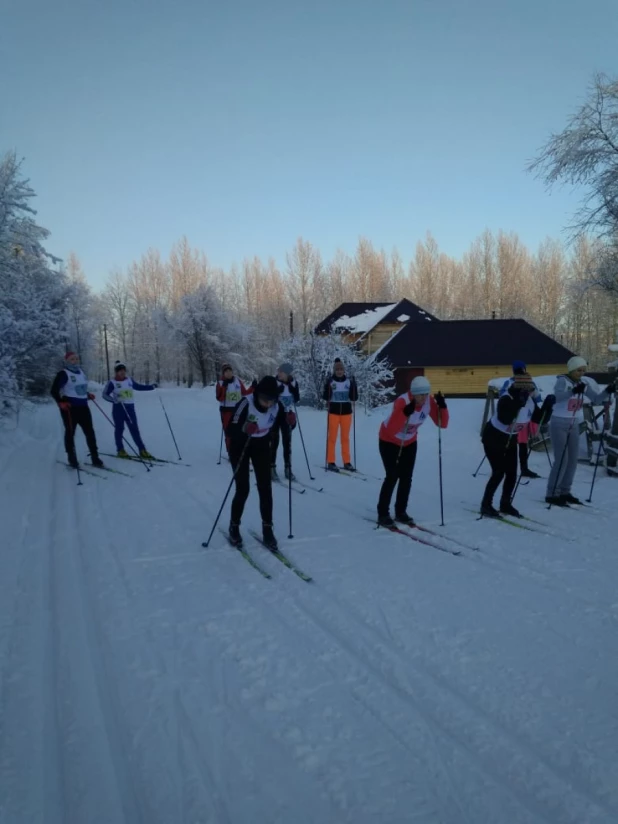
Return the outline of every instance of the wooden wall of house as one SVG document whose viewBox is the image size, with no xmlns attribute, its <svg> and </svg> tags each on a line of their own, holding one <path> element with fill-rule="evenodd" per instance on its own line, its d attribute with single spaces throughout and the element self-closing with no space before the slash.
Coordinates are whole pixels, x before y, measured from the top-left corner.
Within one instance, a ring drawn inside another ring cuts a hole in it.
<svg viewBox="0 0 618 824">
<path fill-rule="evenodd" d="M 364 337 L 363 342 L 363 351 L 368 355 L 373 354 L 382 346 L 397 332 L 401 329 L 402 324 L 398 323 L 392 324 L 380 324 Z"/>
<path fill-rule="evenodd" d="M 497 378 L 506 378 L 512 374 L 512 364 L 502 366 L 456 367 L 429 367 L 424 370 L 425 377 L 431 382 L 432 392 L 441 391 L 448 395 L 473 394 L 485 395 L 487 391 L 487 385 L 490 380 Z M 532 377 L 562 373 L 565 368 L 565 364 L 529 365 L 528 372 Z"/>
</svg>

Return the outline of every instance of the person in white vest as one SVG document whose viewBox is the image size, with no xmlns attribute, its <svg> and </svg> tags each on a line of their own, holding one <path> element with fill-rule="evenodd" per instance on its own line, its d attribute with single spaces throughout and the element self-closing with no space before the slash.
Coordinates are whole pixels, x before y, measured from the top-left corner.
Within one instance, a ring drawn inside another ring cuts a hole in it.
<svg viewBox="0 0 618 824">
<path fill-rule="evenodd" d="M 276 422 L 282 429 L 282 433 L 287 434 L 288 426 L 288 416 L 279 400 L 279 388 L 274 376 L 266 376 L 256 384 L 253 394 L 246 396 L 236 406 L 226 432 L 231 441 L 230 458 L 235 475 L 235 493 L 231 506 L 231 516 L 229 528 L 229 541 L 238 547 L 243 543 L 239 529 L 246 501 L 250 491 L 249 461 L 253 464 L 258 491 L 264 543 L 271 549 L 277 549 L 277 542 L 273 530 L 273 509 L 272 484 L 270 468 L 271 431 Z"/>
<path fill-rule="evenodd" d="M 141 436 L 136 416 L 134 398 L 134 391 L 151 391 L 157 388 L 157 383 L 141 384 L 128 375 L 125 364 L 116 360 L 114 370 L 114 379 L 109 381 L 105 386 L 102 397 L 107 401 L 113 404 L 112 412 L 117 458 L 130 458 L 123 445 L 123 431 L 126 424 L 142 458 L 149 460 L 153 458 L 147 450 Z"/>
<path fill-rule="evenodd" d="M 82 428 L 90 454 L 92 465 L 99 467 L 105 466 L 99 456 L 97 444 L 90 410 L 87 403 L 96 396 L 88 391 L 88 379 L 79 364 L 79 357 L 75 352 L 67 351 L 64 361 L 64 367 L 57 373 L 52 384 L 51 393 L 60 410 L 65 432 L 64 442 L 68 463 L 76 469 L 79 465 L 76 453 L 74 435 L 78 425 Z"/>
<path fill-rule="evenodd" d="M 222 428 L 225 431 L 232 417 L 235 408 L 242 398 L 252 393 L 253 387 L 246 388 L 241 379 L 234 375 L 233 367 L 228 363 L 223 363 L 221 370 L 221 377 L 216 384 L 216 399 L 219 403 Z M 230 443 L 230 438 L 225 436 L 226 449 L 229 457 Z"/>
<path fill-rule="evenodd" d="M 536 435 L 539 428 L 537 424 L 530 422 L 520 429 L 517 437 L 520 469 L 522 477 L 533 479 L 537 479 L 541 476 L 529 468 L 528 460 L 530 451 L 529 444 L 530 437 Z M 512 363 L 513 376 L 528 374 L 526 365 L 522 360 L 517 360 Z M 514 377 L 506 380 L 500 390 L 500 396 L 506 394 L 513 382 Z M 535 390 L 530 394 L 535 403 L 540 404 L 542 400 L 541 394 L 535 384 Z"/>
<path fill-rule="evenodd" d="M 337 357 L 334 361 L 333 372 L 326 382 L 323 391 L 323 400 L 328 401 L 327 434 L 327 470 L 335 472 L 339 471 L 336 461 L 336 445 L 338 432 L 341 432 L 340 446 L 344 469 L 348 471 L 356 471 L 351 461 L 350 435 L 355 409 L 355 403 L 358 399 L 358 388 L 354 377 L 347 378 L 343 362 Z"/>
<path fill-rule="evenodd" d="M 584 421 L 583 409 L 585 396 L 595 405 L 601 405 L 610 401 L 612 395 L 617 390 L 614 382 L 598 394 L 584 375 L 588 365 L 584 357 L 574 356 L 567 362 L 567 373 L 557 377 L 554 389 L 556 399 L 550 429 L 551 442 L 554 455 L 554 462 L 549 476 L 546 493 L 546 503 L 563 507 L 583 503 L 570 492 L 577 468 L 579 449 L 580 425 Z"/>
<path fill-rule="evenodd" d="M 444 397 L 440 391 L 432 398 L 430 382 L 425 378 L 418 375 L 412 380 L 409 391 L 396 399 L 387 418 L 381 425 L 379 433 L 379 448 L 386 474 L 380 493 L 378 504 L 378 525 L 388 527 L 394 526 L 394 522 L 390 515 L 390 502 L 396 485 L 395 521 L 408 526 L 415 526 L 414 519 L 406 513 L 417 451 L 417 432 L 429 416 L 438 427 L 447 428 L 449 420 L 449 414 Z"/>
<path fill-rule="evenodd" d="M 494 414 L 484 427 L 482 438 L 484 450 L 492 470 L 492 474 L 486 486 L 481 505 L 481 515 L 485 517 L 499 518 L 501 514 L 516 517 L 523 517 L 511 502 L 517 479 L 517 441 L 519 432 L 531 423 L 549 422 L 555 400 L 554 395 L 548 395 L 540 407 L 533 398 L 536 388 L 530 376 L 526 373 L 515 375 L 506 393 L 499 398 Z M 503 480 L 499 512 L 493 507 L 493 497 Z"/>
<path fill-rule="evenodd" d="M 282 433 L 284 464 L 284 470 L 286 479 L 296 480 L 291 468 L 291 434 L 296 425 L 296 415 L 294 408 L 300 399 L 299 384 L 293 376 L 293 367 L 291 363 L 285 362 L 279 367 L 276 378 L 279 389 L 279 400 L 286 412 L 289 426 L 286 435 Z M 271 470 L 272 480 L 279 480 L 276 467 L 278 450 L 280 438 L 280 428 L 276 422 L 271 432 Z"/>
</svg>

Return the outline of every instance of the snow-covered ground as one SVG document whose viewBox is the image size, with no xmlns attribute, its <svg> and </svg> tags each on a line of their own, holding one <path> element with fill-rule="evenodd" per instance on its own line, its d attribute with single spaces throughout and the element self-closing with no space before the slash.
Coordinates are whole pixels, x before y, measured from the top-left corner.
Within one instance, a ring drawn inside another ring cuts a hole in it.
<svg viewBox="0 0 618 824">
<path fill-rule="evenodd" d="M 542 479 L 520 488 L 516 502 L 524 513 L 545 523 L 550 535 L 474 519 L 487 475 L 471 476 L 482 455 L 478 434 L 484 401 L 451 401 L 452 427 L 443 434 L 446 533 L 480 549 L 457 557 L 374 528 L 361 517 L 374 515 L 379 482 L 327 475 L 316 466 L 324 460 L 325 415 L 301 408 L 301 421 L 314 473 L 324 491 L 293 495 L 295 539 L 287 541 L 287 492 L 275 486 L 276 530 L 285 552 L 315 580 L 306 584 L 249 539 L 246 547 L 273 576 L 264 580 L 217 532 L 210 549 L 201 549 L 232 472 L 227 462 L 218 467 L 219 429 L 213 390 L 162 390 L 184 460 L 192 466 L 157 466 L 148 474 L 141 465 L 108 461 L 133 476 L 85 477 L 81 488 L 72 472 L 55 462 L 63 457 L 59 416 L 51 404 L 26 413 L 0 431 L 0 823 L 5 824 L 448 824 L 614 824 L 618 819 L 618 620 L 617 483 L 600 471 L 592 510 L 546 511 Z M 422 431 L 410 510 L 422 524 L 439 525 L 437 431 L 429 422 Z M 138 395 L 138 412 L 148 448 L 160 457 L 176 457 L 156 393 Z M 380 477 L 376 416 L 358 415 L 358 468 Z M 100 445 L 108 453 L 113 445 L 111 427 L 93 408 Z M 587 498 L 593 469 L 580 464 L 574 492 Z M 260 526 L 253 489 L 242 529 Z M 304 480 L 308 471 L 295 433 L 295 471 Z M 530 466 L 547 476 L 546 455 L 534 453 Z"/>
</svg>

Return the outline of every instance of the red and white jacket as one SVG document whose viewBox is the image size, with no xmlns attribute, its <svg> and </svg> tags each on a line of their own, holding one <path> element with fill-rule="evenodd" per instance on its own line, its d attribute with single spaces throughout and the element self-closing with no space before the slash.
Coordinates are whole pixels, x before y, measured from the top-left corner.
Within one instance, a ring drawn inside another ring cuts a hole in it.
<svg viewBox="0 0 618 824">
<path fill-rule="evenodd" d="M 394 401 L 392 409 L 388 417 L 381 425 L 379 435 L 380 440 L 392 443 L 401 446 L 407 446 L 416 440 L 418 431 L 429 415 L 435 424 L 444 429 L 448 426 L 449 418 L 448 409 L 439 409 L 433 396 L 428 396 L 425 402 L 421 408 L 416 408 L 408 418 L 403 410 L 409 403 L 414 402 L 414 397 L 409 392 L 400 396 Z"/>
<path fill-rule="evenodd" d="M 234 376 L 232 382 L 226 385 L 223 379 L 218 380 L 216 386 L 216 399 L 222 408 L 234 408 L 244 396 L 252 394 L 253 390 L 252 387 L 246 388 L 243 383 L 238 377 Z"/>
</svg>

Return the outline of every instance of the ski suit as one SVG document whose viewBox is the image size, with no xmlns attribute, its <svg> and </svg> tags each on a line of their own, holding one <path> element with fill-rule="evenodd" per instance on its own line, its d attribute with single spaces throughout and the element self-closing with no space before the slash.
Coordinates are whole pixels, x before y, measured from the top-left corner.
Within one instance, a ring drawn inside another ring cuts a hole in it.
<svg viewBox="0 0 618 824">
<path fill-rule="evenodd" d="M 122 380 L 110 380 L 106 385 L 102 395 L 103 399 L 113 404 L 112 415 L 114 423 L 114 435 L 117 452 L 123 451 L 123 435 L 125 423 L 127 424 L 130 433 L 139 452 L 146 451 L 138 426 L 133 396 L 133 391 L 151 391 L 156 388 L 156 384 L 140 384 L 132 378 L 127 376 Z"/>
<path fill-rule="evenodd" d="M 286 467 L 290 467 L 291 461 L 291 434 L 296 425 L 290 428 L 288 424 L 287 430 L 281 431 L 280 422 L 278 418 L 273 425 L 271 432 L 271 466 L 275 468 L 277 460 L 277 455 L 280 438 L 280 431 L 283 444 L 284 463 Z M 277 378 L 277 382 L 280 390 L 279 400 L 286 413 L 293 412 L 293 406 L 299 402 L 300 396 L 298 382 L 294 379 L 289 379 L 286 383 Z"/>
<path fill-rule="evenodd" d="M 517 434 L 517 438 L 520 469 L 523 474 L 529 471 L 528 463 L 529 441 L 530 437 L 536 435 L 540 426 L 530 420 L 528 423 L 524 424 Z M 510 378 L 505 381 L 500 390 L 500 397 L 506 394 L 514 382 L 514 378 Z M 542 397 L 540 391 L 535 386 L 535 391 L 530 395 L 535 403 L 539 404 Z"/>
<path fill-rule="evenodd" d="M 217 381 L 216 388 L 216 399 L 219 403 L 220 407 L 221 424 L 224 432 L 231 420 L 235 408 L 242 398 L 252 393 L 254 389 L 251 387 L 247 389 L 241 380 L 234 375 L 231 379 L 225 379 L 222 377 Z M 226 434 L 225 438 L 226 448 L 229 457 L 230 447 L 230 439 Z"/>
<path fill-rule="evenodd" d="M 350 379 L 345 376 L 338 377 L 333 374 L 326 382 L 323 393 L 323 400 L 328 401 L 328 417 L 327 460 L 328 464 L 335 463 L 337 438 L 339 430 L 341 430 L 340 448 L 344 465 L 351 464 L 350 441 L 350 431 L 353 420 L 353 412 L 352 403 L 358 401 L 358 390 L 354 378 Z"/>
<path fill-rule="evenodd" d="M 98 448 L 91 414 L 88 404 L 89 395 L 88 390 L 88 380 L 81 368 L 68 365 L 55 375 L 51 390 L 51 395 L 59 406 L 65 432 L 64 437 L 64 444 L 69 462 L 77 461 L 74 437 L 77 426 L 81 427 L 85 437 L 92 461 L 98 461 Z"/>
</svg>

